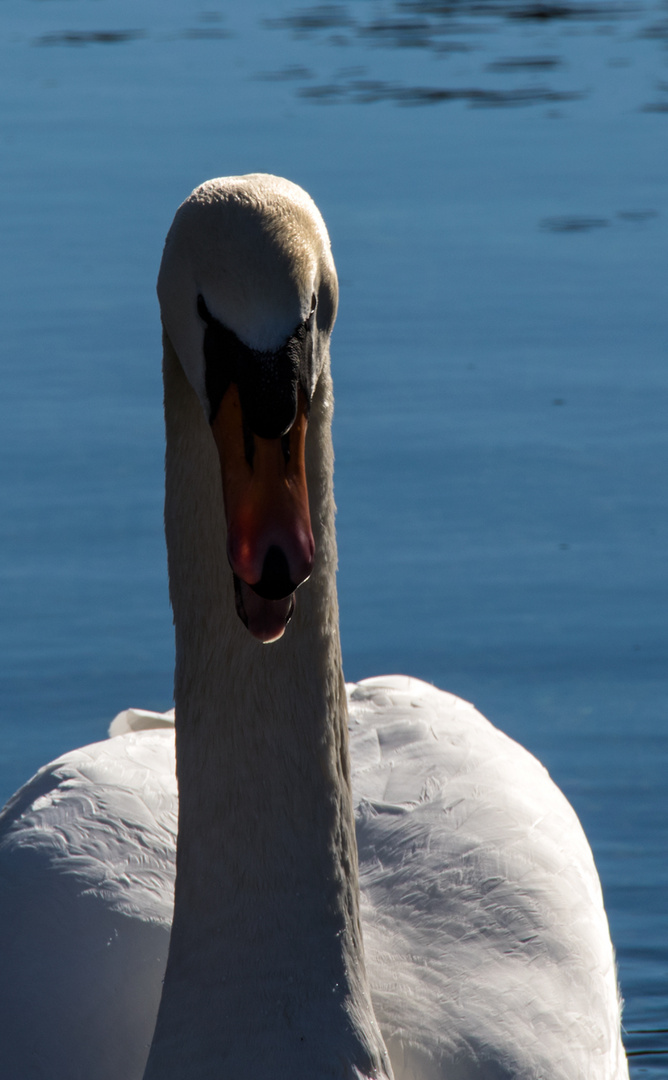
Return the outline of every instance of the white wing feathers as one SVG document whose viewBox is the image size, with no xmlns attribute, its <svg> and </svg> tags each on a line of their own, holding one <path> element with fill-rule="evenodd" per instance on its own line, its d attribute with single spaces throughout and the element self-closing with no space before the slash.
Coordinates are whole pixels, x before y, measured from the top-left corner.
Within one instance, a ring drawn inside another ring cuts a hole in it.
<svg viewBox="0 0 668 1080">
<path fill-rule="evenodd" d="M 113 737 L 134 731 L 138 731 L 174 727 L 175 717 L 175 709 L 162 713 L 140 709 L 130 708 L 119 713 L 110 724 L 108 731 L 109 736 Z"/>
<path fill-rule="evenodd" d="M 141 1080 L 158 1006 L 167 955 L 172 914 L 177 799 L 174 772 L 174 732 L 148 731 L 129 734 L 69 753 L 45 767 L 12 798 L 0 816 L 0 1014 L 2 1018 L 0 1076 L 12 1080 Z"/>
<path fill-rule="evenodd" d="M 365 947 L 375 1010 L 398 1076 L 408 1078 L 558 1078 L 562 1080 L 611 1080 L 628 1076 L 618 1034 L 618 1001 L 612 949 L 592 853 L 573 809 L 534 757 L 486 721 L 471 705 L 413 679 L 392 677 L 369 680 L 349 688 L 354 795 L 356 800 Z"/>
<path fill-rule="evenodd" d="M 350 727 L 366 953 L 375 1009 L 399 1080 L 621 1080 L 628 1075 L 618 1036 L 618 1007 L 612 948 L 591 853 L 575 813 L 540 764 L 466 703 L 417 680 L 393 676 L 349 686 Z M 115 738 L 67 754 L 44 768 L 11 799 L 0 817 L 0 1010 L 6 1030 L 20 1033 L 2 1057 L 7 1076 L 14 1076 L 12 1062 L 33 1061 L 31 1080 L 140 1080 L 152 1032 L 166 959 L 172 910 L 177 808 L 172 715 L 126 709 L 111 724 Z"/>
</svg>

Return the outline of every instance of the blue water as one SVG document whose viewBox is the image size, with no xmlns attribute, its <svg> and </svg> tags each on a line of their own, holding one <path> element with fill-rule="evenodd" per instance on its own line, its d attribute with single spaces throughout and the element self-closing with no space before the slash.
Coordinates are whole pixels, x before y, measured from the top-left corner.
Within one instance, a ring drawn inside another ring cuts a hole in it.
<svg viewBox="0 0 668 1080">
<path fill-rule="evenodd" d="M 310 190 L 328 222 L 341 281 L 341 309 L 333 343 L 343 649 L 347 677 L 405 670 L 465 696 L 544 761 L 581 816 L 598 861 L 618 957 L 633 1078 L 668 1075 L 668 803 L 667 788 L 668 400 L 667 333 L 668 9 L 665 4 L 467 4 L 350 2 L 309 8 L 250 0 L 239 12 L 212 0 L 202 9 L 180 0 L 4 0 L 0 41 L 0 112 L 2 392 L 0 396 L 0 701 L 0 801 L 51 756 L 104 735 L 109 719 L 124 706 L 169 707 L 173 650 L 161 521 L 162 443 L 159 324 L 154 284 L 164 236 L 178 203 L 205 177 L 259 170 L 284 174 Z"/>
</svg>

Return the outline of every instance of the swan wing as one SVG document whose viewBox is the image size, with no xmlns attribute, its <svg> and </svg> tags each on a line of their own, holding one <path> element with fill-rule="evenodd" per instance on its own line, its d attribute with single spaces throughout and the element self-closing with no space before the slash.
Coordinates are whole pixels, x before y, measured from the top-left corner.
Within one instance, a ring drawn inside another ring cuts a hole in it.
<svg viewBox="0 0 668 1080">
<path fill-rule="evenodd" d="M 118 713 L 109 726 L 108 733 L 110 737 L 126 734 L 133 731 L 140 731 L 165 728 L 173 730 L 175 722 L 175 709 L 163 713 L 135 708 L 129 708 Z"/>
<path fill-rule="evenodd" d="M 0 816 L 0 1012 L 3 1018 L 0 1051 L 2 1076 L 54 1080 L 141 1080 L 159 1001 L 171 928 L 177 812 L 173 729 L 133 732 L 68 753 L 40 770 L 9 802 Z"/>
<path fill-rule="evenodd" d="M 396 676 L 373 679 L 348 687 L 354 796 L 356 808 L 365 949 L 375 1011 L 391 1056 L 397 1080 L 473 1080 L 548 1080 L 619 1080 L 629 1076 L 619 1037 L 619 1004 L 613 953 L 597 875 L 590 849 L 575 812 L 535 757 L 494 727 L 468 703 L 415 679 Z"/>
</svg>

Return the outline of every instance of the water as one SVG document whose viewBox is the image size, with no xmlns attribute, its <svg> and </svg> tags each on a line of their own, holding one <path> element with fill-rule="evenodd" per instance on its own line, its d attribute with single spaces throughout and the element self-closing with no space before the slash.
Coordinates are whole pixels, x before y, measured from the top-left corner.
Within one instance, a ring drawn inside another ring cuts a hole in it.
<svg viewBox="0 0 668 1080">
<path fill-rule="evenodd" d="M 367 0 L 309 8 L 253 0 L 234 12 L 212 0 L 203 9 L 178 1 L 6 0 L 0 44 L 3 382 L 0 404 L 1 694 L 0 800 L 51 756 L 103 736 L 109 719 L 127 704 L 166 709 L 171 702 L 172 637 L 161 526 L 162 438 L 159 326 L 154 284 L 164 236 L 178 202 L 209 176 L 260 170 L 284 174 L 310 190 L 328 221 L 341 280 L 341 307 L 334 342 L 340 591 L 345 669 L 349 678 L 396 670 L 417 674 L 474 701 L 492 720 L 537 753 L 576 806 L 595 850 L 619 960 L 632 1076 L 659 1077 L 668 1074 L 668 970 L 666 738 L 668 381 L 666 365 L 668 9 L 665 4 L 377 3 Z"/>
</svg>

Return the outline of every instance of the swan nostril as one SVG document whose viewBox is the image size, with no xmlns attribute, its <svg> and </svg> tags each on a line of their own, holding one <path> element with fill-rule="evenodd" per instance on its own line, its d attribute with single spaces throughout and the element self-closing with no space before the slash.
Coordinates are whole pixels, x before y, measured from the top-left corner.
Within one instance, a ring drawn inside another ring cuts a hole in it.
<svg viewBox="0 0 668 1080">
<path fill-rule="evenodd" d="M 264 561 L 261 580 L 249 587 L 258 595 L 264 599 L 273 600 L 282 599 L 290 595 L 296 590 L 297 586 L 291 579 L 287 558 L 281 548 L 273 544 L 267 551 Z"/>
</svg>

